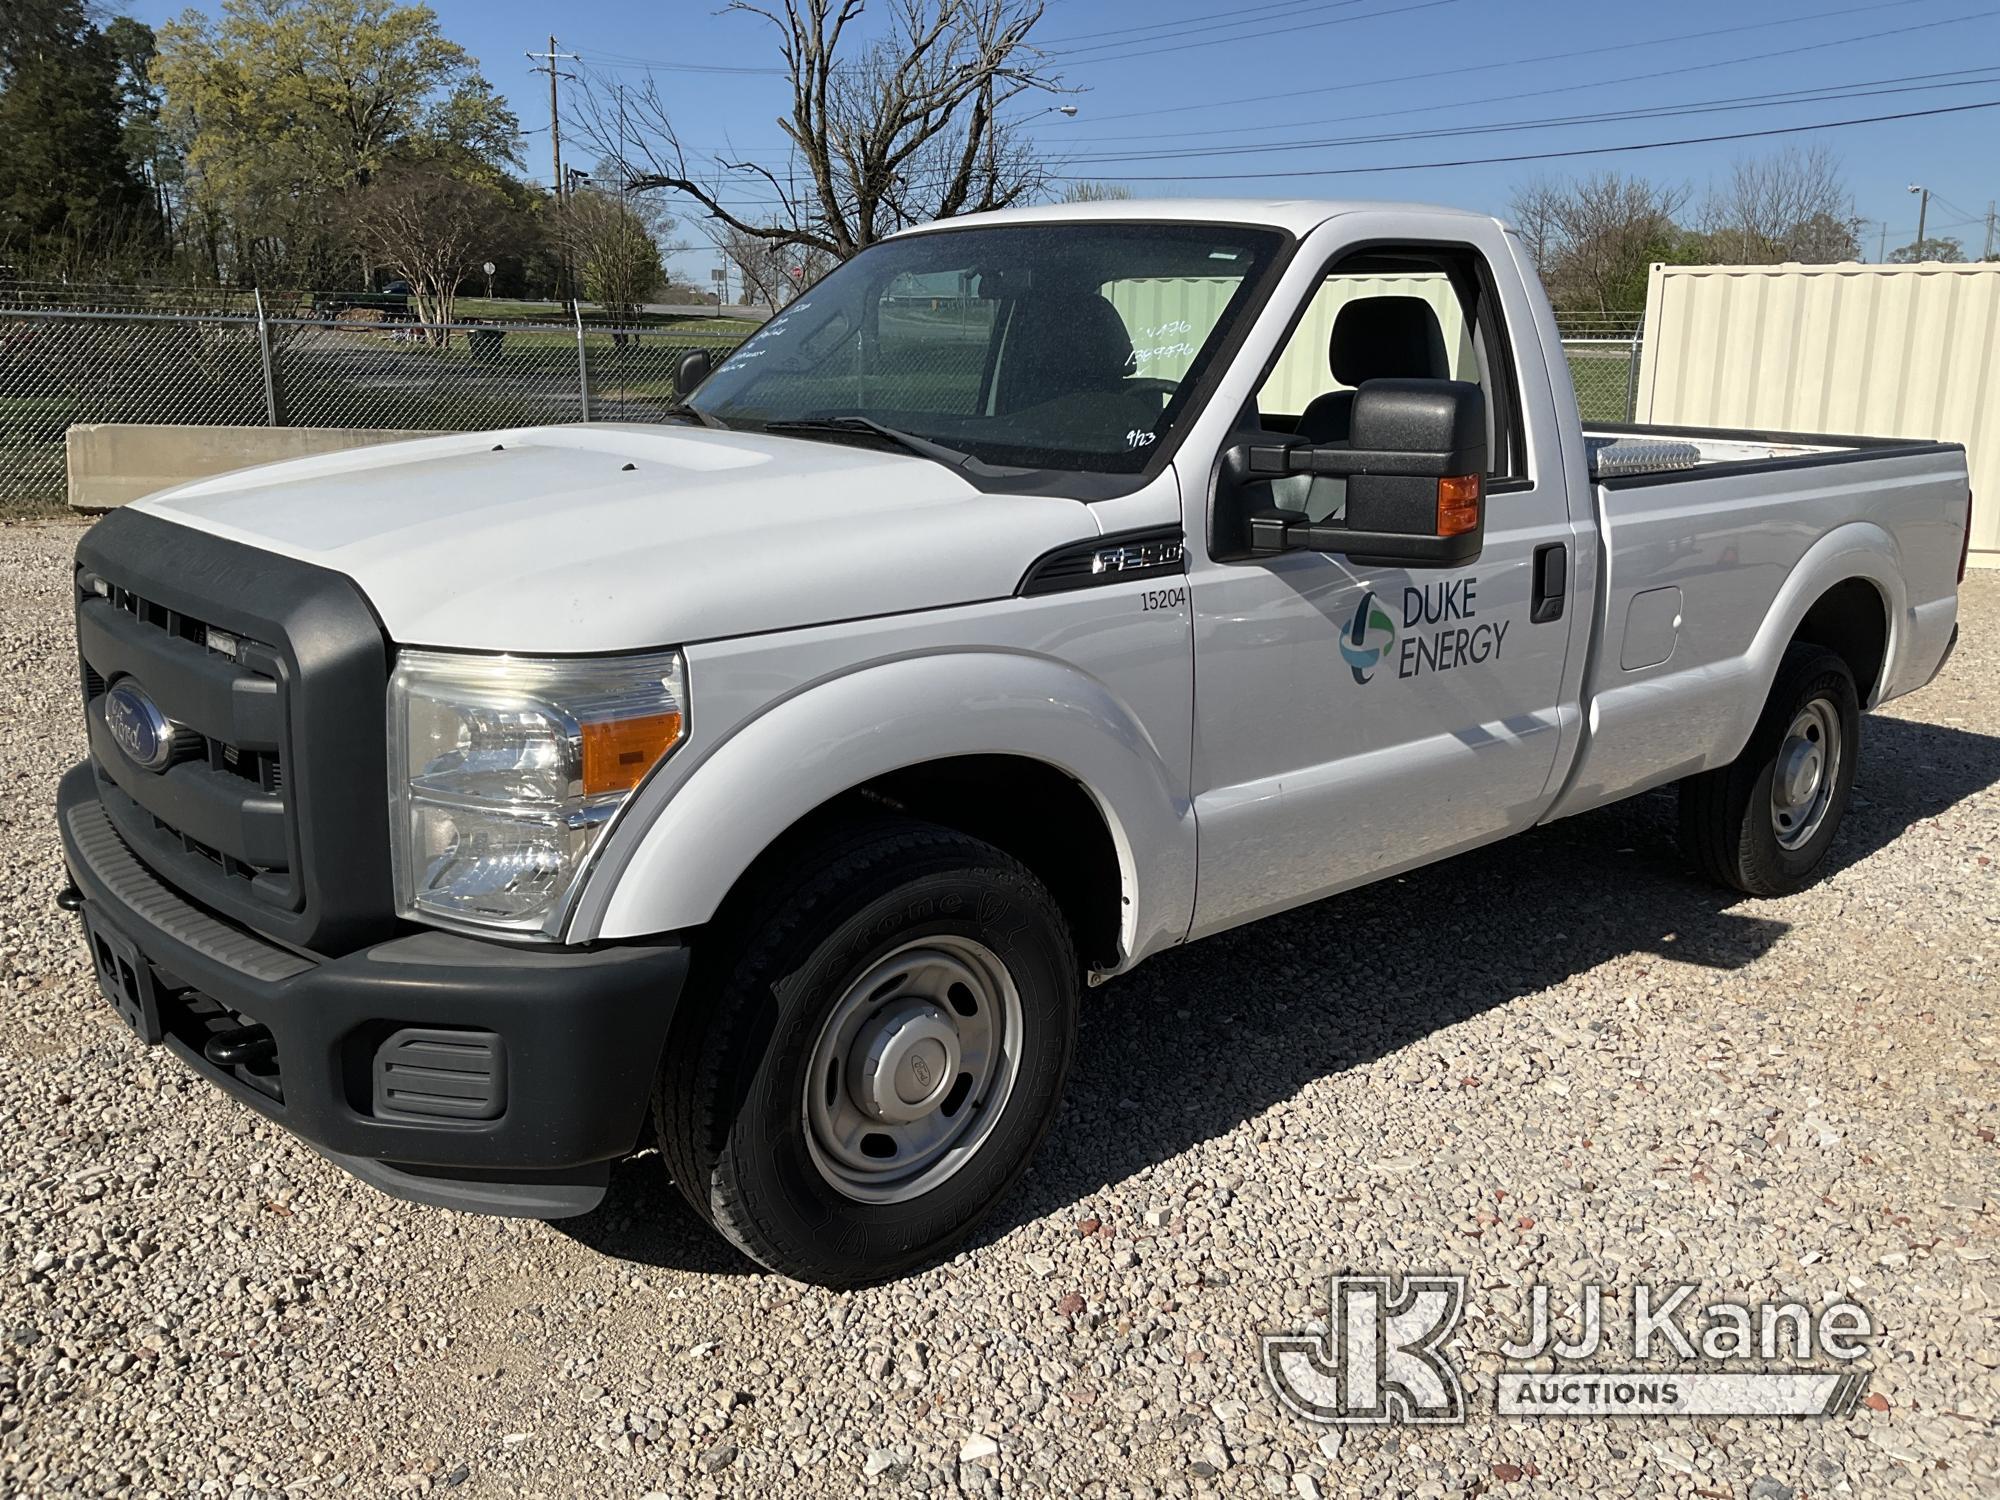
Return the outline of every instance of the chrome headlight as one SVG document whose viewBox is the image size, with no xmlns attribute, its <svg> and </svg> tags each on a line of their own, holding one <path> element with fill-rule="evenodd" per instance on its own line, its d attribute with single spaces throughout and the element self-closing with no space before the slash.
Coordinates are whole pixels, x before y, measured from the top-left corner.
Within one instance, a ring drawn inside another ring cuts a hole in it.
<svg viewBox="0 0 2000 1500">
<path fill-rule="evenodd" d="M 389 688 L 392 855 L 400 915 L 556 936 L 573 893 L 613 814 L 651 769 L 679 744 L 687 732 L 685 663 L 678 652 L 598 659 L 541 659 L 403 651 Z"/>
</svg>

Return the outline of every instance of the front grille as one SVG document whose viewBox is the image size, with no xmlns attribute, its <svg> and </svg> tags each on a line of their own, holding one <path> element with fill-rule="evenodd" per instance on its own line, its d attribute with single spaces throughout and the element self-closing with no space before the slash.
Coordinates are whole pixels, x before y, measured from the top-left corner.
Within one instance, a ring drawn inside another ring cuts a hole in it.
<svg viewBox="0 0 2000 1500">
<path fill-rule="evenodd" d="M 210 911 L 297 950 L 335 955 L 389 935 L 395 925 L 389 878 L 385 700 L 390 651 L 380 624 L 354 580 L 327 568 L 219 537 L 128 507 L 104 517 L 85 534 L 77 549 L 77 639 L 92 766 L 103 810 L 127 845 L 160 879 Z M 143 766 L 114 737 L 104 707 L 126 678 L 175 726 L 171 764 Z"/>
<path fill-rule="evenodd" d="M 283 752 L 276 741 L 282 721 L 280 654 L 276 646 L 223 630 L 198 615 L 177 610 L 111 578 L 87 573 L 78 576 L 83 695 L 98 763 L 160 840 L 202 860 L 267 904 L 296 907 L 299 888 L 292 875 L 295 828 L 284 794 Z M 103 701 L 111 689 L 127 679 L 143 690 L 177 729 L 168 765 L 157 771 L 134 766 L 98 741 Z M 269 699 L 269 712 L 244 714 L 239 707 Z"/>
<path fill-rule="evenodd" d="M 207 654 L 234 661 L 277 660 L 275 648 L 222 631 L 195 616 L 179 613 L 127 589 L 106 583 L 106 597 L 114 607 L 172 636 L 200 647 Z M 278 750 L 249 750 L 218 737 L 190 735 L 183 744 L 178 760 L 205 759 L 214 769 L 249 780 L 268 793 L 282 789 L 281 759 Z M 90 677 L 98 676 L 85 663 Z M 102 678 L 97 691 L 103 691 Z"/>
</svg>

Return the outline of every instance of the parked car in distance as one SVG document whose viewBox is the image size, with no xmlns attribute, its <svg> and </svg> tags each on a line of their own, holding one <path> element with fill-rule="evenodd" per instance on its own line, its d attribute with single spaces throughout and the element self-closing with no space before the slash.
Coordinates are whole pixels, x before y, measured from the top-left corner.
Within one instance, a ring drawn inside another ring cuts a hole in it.
<svg viewBox="0 0 2000 1500">
<path fill-rule="evenodd" d="M 378 291 L 315 292 L 313 296 L 313 315 L 322 319 L 331 320 L 370 314 L 375 322 L 404 322 L 412 320 L 410 288 L 406 281 L 395 280 L 387 283 Z"/>
<path fill-rule="evenodd" d="M 1515 234 L 1487 217 L 1400 204 L 1172 200 L 1050 207 L 971 216 L 894 236 L 850 260 L 754 334 L 658 425 L 591 424 L 457 435 L 302 460 L 182 485 L 100 520 L 77 548 L 77 628 L 90 756 L 62 781 L 58 812 L 76 908 L 105 994 L 143 1037 L 389 1193 L 468 1210 L 557 1217 L 597 1207 L 613 1160 L 653 1138 L 694 1210 L 765 1267 L 831 1286 L 891 1276 L 945 1252 L 1020 1178 L 1056 1111 L 1087 990 L 1172 947 L 1672 782 L 1694 865 L 1733 891 L 1779 897 L 1822 870 L 1853 788 L 1866 710 L 1927 684 L 1953 647 L 1970 509 L 1964 451 L 1948 443 L 1582 426 L 1552 313 Z"/>
</svg>

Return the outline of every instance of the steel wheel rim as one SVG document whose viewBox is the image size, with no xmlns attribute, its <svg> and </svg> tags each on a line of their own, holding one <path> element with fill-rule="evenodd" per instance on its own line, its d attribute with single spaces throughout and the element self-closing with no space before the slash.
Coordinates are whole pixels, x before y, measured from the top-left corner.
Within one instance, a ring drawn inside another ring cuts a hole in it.
<svg viewBox="0 0 2000 1500">
<path fill-rule="evenodd" d="M 1779 747 L 1771 782 L 1771 821 L 1779 846 L 1793 851 L 1810 842 L 1824 824 L 1838 782 L 1843 748 L 1838 709 L 1828 698 L 1816 697 L 1797 713 Z"/>
<path fill-rule="evenodd" d="M 900 1203 L 932 1190 L 965 1166 L 991 1134 L 1018 1077 L 1023 1015 L 1018 991 L 1003 961 L 972 938 L 940 934 L 911 941 L 871 964 L 836 1001 L 815 1045 L 804 1086 L 803 1114 L 808 1151 L 823 1179 L 846 1197 L 872 1203 Z"/>
</svg>

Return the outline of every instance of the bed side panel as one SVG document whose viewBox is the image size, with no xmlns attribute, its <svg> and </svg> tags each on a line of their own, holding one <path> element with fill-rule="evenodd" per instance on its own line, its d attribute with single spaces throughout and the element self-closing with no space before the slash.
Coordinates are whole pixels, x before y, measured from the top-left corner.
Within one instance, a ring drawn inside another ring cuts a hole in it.
<svg viewBox="0 0 2000 1500">
<path fill-rule="evenodd" d="M 1566 816 L 1730 761 L 1739 753 L 1765 701 L 1780 658 L 1807 610 L 1826 590 L 1851 577 L 1870 580 L 1883 600 L 1890 640 L 1880 681 L 1859 685 L 1869 705 L 1927 682 L 1945 648 L 1956 614 L 1956 564 L 1965 511 L 1966 478 L 1962 450 L 1927 446 L 1894 454 L 1850 455 L 1609 482 L 1596 487 L 1606 566 L 1596 607 L 1598 636 L 1586 689 L 1587 730 L 1582 756 L 1550 817 Z"/>
</svg>

